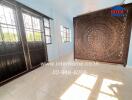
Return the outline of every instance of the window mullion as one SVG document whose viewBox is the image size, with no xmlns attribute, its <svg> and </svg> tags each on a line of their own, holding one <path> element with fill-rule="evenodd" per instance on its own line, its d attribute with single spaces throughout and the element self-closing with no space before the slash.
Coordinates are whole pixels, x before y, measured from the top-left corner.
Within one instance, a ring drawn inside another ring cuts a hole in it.
<svg viewBox="0 0 132 100">
<path fill-rule="evenodd" d="M 24 23 L 22 13 L 22 11 L 20 7 L 17 7 L 17 16 L 19 28 L 20 37 L 21 39 L 23 48 L 25 60 L 27 68 L 28 69 L 32 68 L 32 66 L 30 56 L 29 50 L 26 37 L 26 32 L 24 27 Z"/>
</svg>

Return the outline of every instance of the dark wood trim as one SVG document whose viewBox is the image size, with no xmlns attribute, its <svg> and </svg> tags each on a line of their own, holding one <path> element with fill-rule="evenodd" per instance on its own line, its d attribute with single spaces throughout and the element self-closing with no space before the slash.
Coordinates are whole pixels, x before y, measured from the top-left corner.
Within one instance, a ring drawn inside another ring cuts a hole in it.
<svg viewBox="0 0 132 100">
<path fill-rule="evenodd" d="M 33 68 L 29 70 L 27 70 L 23 72 L 12 77 L 7 79 L 7 80 L 0 82 L 0 87 L 7 84 L 8 83 L 24 75 L 29 73 L 30 72 L 34 71 L 34 70 L 39 68 L 43 66 L 40 65 L 38 65 Z M 47 61 L 46 63 L 48 63 Z"/>
<path fill-rule="evenodd" d="M 123 6 L 126 7 L 128 9 L 129 9 L 128 12 L 128 16 L 127 26 L 128 26 L 127 29 L 129 30 L 128 33 L 130 38 L 128 39 L 129 43 L 128 41 L 128 47 L 127 48 L 128 52 L 126 54 L 126 58 L 127 56 L 124 66 L 126 66 L 127 65 L 128 57 L 130 45 L 131 36 L 132 34 L 131 35 L 132 27 L 132 10 L 131 6 L 132 8 L 132 3 L 130 3 L 126 5 Z M 130 35 L 129 33 L 130 31 Z M 129 7 L 130 7 L 131 8 L 129 8 Z M 129 24 L 129 27 L 128 25 Z"/>
<path fill-rule="evenodd" d="M 74 29 L 74 33 L 73 31 L 74 35 L 74 42 L 73 40 L 74 44 L 73 42 L 74 46 L 74 52 L 73 50 L 74 54 L 74 62 L 75 60 L 75 20 L 74 19 L 76 18 L 73 18 L 73 23 L 74 27 L 73 25 Z"/>
<path fill-rule="evenodd" d="M 0 87 L 13 80 L 21 76 L 22 75 L 23 75 L 29 71 L 27 70 L 14 76 L 5 80 L 1 82 L 0 83 Z"/>
</svg>

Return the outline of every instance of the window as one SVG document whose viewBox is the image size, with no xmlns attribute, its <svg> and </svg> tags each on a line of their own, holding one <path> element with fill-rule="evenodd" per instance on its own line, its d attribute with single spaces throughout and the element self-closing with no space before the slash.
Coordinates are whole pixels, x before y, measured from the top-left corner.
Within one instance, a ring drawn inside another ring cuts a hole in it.
<svg viewBox="0 0 132 100">
<path fill-rule="evenodd" d="M 71 30 L 69 28 L 63 27 L 61 24 L 60 28 L 61 32 L 62 40 L 63 43 L 70 42 L 71 42 Z"/>
<path fill-rule="evenodd" d="M 0 42 L 16 42 L 20 41 L 19 32 L 23 30 L 19 30 L 18 26 L 23 24 L 24 22 L 24 26 L 25 30 L 24 30 L 26 34 L 26 38 L 28 42 L 34 42 L 34 41 L 38 42 L 42 41 L 41 42 L 44 40 L 43 36 L 45 31 L 45 39 L 47 44 L 51 44 L 51 40 L 50 25 L 50 18 L 34 10 L 29 8 L 30 7 L 22 6 L 18 1 L 17 5 L 15 2 L 17 1 L 8 1 L 4 0 L 0 5 Z M 21 15 L 22 13 L 23 21 L 22 23 L 17 23 L 17 21 L 20 22 L 22 21 L 16 16 Z M 16 9 L 17 6 L 21 7 L 18 10 L 22 9 L 22 11 L 20 11 L 20 14 L 16 14 L 18 13 Z M 43 26 L 43 22 L 44 20 L 44 24 Z"/>
<path fill-rule="evenodd" d="M 42 41 L 42 37 L 41 34 L 42 36 L 42 31 L 40 23 L 40 19 L 31 15 L 24 13 L 23 14 L 24 24 L 25 28 L 26 36 L 28 42 L 38 41 Z"/>
<path fill-rule="evenodd" d="M 7 6 L 0 4 L 0 41 L 3 42 L 1 41 L 8 42 L 17 42 L 18 40 L 18 35 L 17 28 L 15 20 L 15 11 L 13 10 L 14 9 Z"/>
<path fill-rule="evenodd" d="M 45 32 L 46 42 L 47 44 L 51 44 L 52 43 L 51 36 L 50 27 L 50 23 L 49 19 L 44 18 L 44 26 Z"/>
</svg>

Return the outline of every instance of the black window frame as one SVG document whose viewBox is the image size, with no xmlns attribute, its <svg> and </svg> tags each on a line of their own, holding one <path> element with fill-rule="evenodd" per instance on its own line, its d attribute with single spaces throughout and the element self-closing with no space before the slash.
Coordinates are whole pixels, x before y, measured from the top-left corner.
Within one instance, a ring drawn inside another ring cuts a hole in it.
<svg viewBox="0 0 132 100">
<path fill-rule="evenodd" d="M 45 41 L 48 36 L 50 38 L 50 42 L 48 44 L 47 40 L 46 43 L 47 45 L 52 44 L 52 39 L 51 28 L 51 24 L 49 19 L 45 18 L 43 19 L 44 23 L 44 27 L 45 37 Z M 49 26 L 50 27 L 45 26 L 45 19 L 48 20 Z M 49 35 L 46 35 L 46 29 L 50 30 L 49 31 Z"/>
<path fill-rule="evenodd" d="M 11 3 L 6 1 L 7 0 L 1 1 L 0 0 L 0 4 L 3 6 L 4 6 L 13 10 L 13 16 L 11 17 L 14 17 L 14 25 L 12 24 L 8 24 L 6 20 L 6 23 L 1 23 L 0 21 L 0 24 L 5 26 L 7 27 L 0 26 L 0 28 L 4 27 L 2 28 L 7 28 L 8 30 L 9 33 L 9 29 L 14 29 L 16 30 L 16 34 L 17 38 L 16 41 L 12 40 L 14 41 L 9 40 L 11 41 L 5 41 L 4 39 L 4 42 L 6 42 L 15 43 L 20 41 L 20 36 L 19 31 L 20 31 L 18 27 L 18 21 L 17 17 L 16 6 L 15 5 Z M 5 38 L 3 34 L 2 29 L 0 29 L 2 36 L 1 36 L 3 39 Z M 5 15 L 4 17 L 6 17 Z M 4 13 L 5 13 L 5 12 L 4 11 Z M 11 28 L 11 27 L 12 27 L 13 28 Z M 2 42 L 2 41 L 1 40 L 1 42 Z"/>
<path fill-rule="evenodd" d="M 51 30 L 50 21 L 54 19 L 42 13 L 27 6 L 15 0 L 3 0 L 1 1 L 0 2 L 1 3 L 5 3 L 6 4 L 10 3 L 12 5 L 17 6 L 15 7 L 22 9 L 20 11 L 21 15 L 23 11 L 29 13 L 29 14 L 33 14 L 33 15 L 41 17 L 43 22 L 42 23 L 42 27 L 44 34 L 45 35 L 43 35 L 45 39 L 44 41 L 48 46 L 48 44 L 52 44 L 52 37 Z M 48 19 L 49 20 L 49 24 L 50 38 L 51 42 L 50 43 L 46 43 L 45 29 L 44 22 L 44 18 Z M 17 13 L 17 12 L 16 11 L 16 13 Z M 24 24 L 24 21 L 23 22 Z M 19 22 L 19 24 L 20 24 L 20 23 Z"/>
<path fill-rule="evenodd" d="M 25 14 L 29 16 L 30 16 L 32 21 L 31 20 L 32 26 L 32 28 L 28 28 L 24 25 L 25 32 L 26 34 L 26 30 L 32 30 L 33 34 L 34 41 L 27 41 L 30 42 L 37 42 L 44 41 L 42 39 L 44 38 L 42 38 L 45 33 L 43 27 L 43 17 L 36 14 L 32 12 L 27 10 L 28 9 L 22 9 L 22 13 L 23 21 L 24 24 L 24 19 L 23 14 Z M 36 18 L 39 19 L 40 25 L 40 31 L 39 29 L 35 29 L 33 25 L 33 21 L 32 18 Z M 41 40 L 39 41 L 35 40 L 35 38 L 34 34 L 35 36 L 34 32 L 40 32 L 41 34 Z"/>
<path fill-rule="evenodd" d="M 71 41 L 71 35 L 70 28 L 68 28 L 64 26 L 61 25 L 62 29 L 63 28 L 63 32 L 61 29 L 62 37 L 62 42 L 66 43 L 70 43 Z M 64 32 L 66 35 L 64 38 Z M 67 31 L 65 32 L 64 31 L 65 29 Z M 69 33 L 69 37 L 68 35 Z"/>
</svg>

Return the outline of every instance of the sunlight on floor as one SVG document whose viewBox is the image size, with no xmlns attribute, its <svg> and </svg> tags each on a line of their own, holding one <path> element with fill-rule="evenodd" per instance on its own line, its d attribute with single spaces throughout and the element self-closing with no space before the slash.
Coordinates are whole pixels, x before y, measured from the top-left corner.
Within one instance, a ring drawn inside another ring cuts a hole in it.
<svg viewBox="0 0 132 100">
<path fill-rule="evenodd" d="M 96 90 L 96 88 L 94 92 L 93 89 L 97 80 L 100 77 L 95 76 L 97 75 L 92 75 L 82 74 L 71 86 L 60 98 L 60 100 L 90 100 L 89 98 L 91 95 L 93 91 L 95 94 Z M 118 97 L 118 87 L 124 84 L 121 82 L 116 81 L 107 79 L 102 79 L 102 83 L 101 88 L 97 96 L 98 96 L 96 100 L 119 100 Z"/>
<path fill-rule="evenodd" d="M 77 84 L 83 86 L 81 87 L 85 87 L 91 89 L 93 88 L 97 79 L 97 76 L 93 75 L 89 75 L 83 74 L 74 82 Z"/>
<path fill-rule="evenodd" d="M 118 91 L 117 90 L 117 86 L 119 86 L 123 84 L 123 83 L 120 82 L 107 79 L 104 79 L 101 87 L 101 92 L 108 93 L 106 94 L 114 95 L 114 91 L 115 92 L 117 93 Z"/>
<path fill-rule="evenodd" d="M 118 100 L 117 96 L 118 94 L 118 87 L 124 84 L 121 82 L 111 80 L 107 79 L 104 79 L 102 84 L 100 92 L 102 93 L 99 93 L 99 96 L 97 100 L 107 100 L 105 99 L 110 100 Z"/>
<path fill-rule="evenodd" d="M 82 74 L 75 82 L 64 94 L 60 99 L 63 100 L 88 100 L 89 94 L 90 96 L 91 90 L 89 89 L 92 89 L 96 81 L 97 77 L 93 75 Z"/>
<path fill-rule="evenodd" d="M 106 94 L 101 93 L 100 92 L 97 100 L 118 100 L 118 98 L 114 97 L 111 96 Z"/>
<path fill-rule="evenodd" d="M 90 94 L 90 90 L 83 88 L 75 84 L 73 84 L 65 93 L 60 99 L 63 100 L 87 100 Z"/>
</svg>

